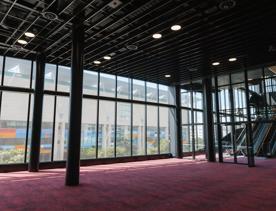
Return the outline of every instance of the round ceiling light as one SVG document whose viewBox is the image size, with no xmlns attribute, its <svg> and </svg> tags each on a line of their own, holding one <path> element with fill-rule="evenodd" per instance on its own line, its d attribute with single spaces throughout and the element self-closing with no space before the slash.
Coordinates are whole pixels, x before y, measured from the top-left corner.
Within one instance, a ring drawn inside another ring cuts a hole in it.
<svg viewBox="0 0 276 211">
<path fill-rule="evenodd" d="M 35 34 L 30 32 L 26 32 L 25 35 L 26 36 L 31 38 L 35 37 Z"/>
<path fill-rule="evenodd" d="M 180 30 L 181 28 L 181 26 L 179 25 L 173 25 L 172 27 L 171 25 L 171 30 L 176 31 Z"/>
<path fill-rule="evenodd" d="M 26 45 L 27 43 L 27 41 L 19 39 L 17 42 L 23 45 Z"/>
<path fill-rule="evenodd" d="M 99 65 L 97 64 L 101 64 L 101 62 L 97 60 L 92 63 Z"/>
<path fill-rule="evenodd" d="M 155 39 L 159 39 L 163 37 L 162 36 L 160 33 L 156 33 L 151 36 Z"/>
<path fill-rule="evenodd" d="M 237 61 L 237 58 L 234 57 L 232 58 L 227 59 L 231 62 Z"/>
<path fill-rule="evenodd" d="M 165 77 L 166 78 L 170 78 L 172 76 L 170 74 L 166 74 Z"/>
<path fill-rule="evenodd" d="M 220 62 L 213 62 L 212 65 L 215 66 L 221 65 L 220 64 Z"/>
<path fill-rule="evenodd" d="M 112 58 L 109 56 L 104 56 L 103 58 L 106 60 L 110 60 Z"/>
</svg>

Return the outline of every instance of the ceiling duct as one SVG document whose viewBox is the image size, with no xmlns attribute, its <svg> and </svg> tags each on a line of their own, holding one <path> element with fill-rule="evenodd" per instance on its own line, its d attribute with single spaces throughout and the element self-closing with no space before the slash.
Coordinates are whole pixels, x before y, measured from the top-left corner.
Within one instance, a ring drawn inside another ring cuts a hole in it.
<svg viewBox="0 0 276 211">
<path fill-rule="evenodd" d="M 114 9 L 121 5 L 123 3 L 119 0 L 113 0 L 107 5 L 110 7 Z"/>
<path fill-rule="evenodd" d="M 222 10 L 229 10 L 235 7 L 236 5 L 236 1 L 234 0 L 222 0 L 219 4 L 219 8 Z"/>
<path fill-rule="evenodd" d="M 128 50 L 137 50 L 138 48 L 138 46 L 133 44 L 127 44 L 126 47 Z"/>
<path fill-rule="evenodd" d="M 47 10 L 42 13 L 42 15 L 43 17 L 49 20 L 55 20 L 59 18 L 58 15 L 60 11 L 61 11 L 63 7 L 64 9 L 65 1 L 66 0 L 56 0 L 50 7 L 46 9 Z M 45 0 L 45 7 L 48 7 L 47 2 L 46 4 L 47 0 Z"/>
</svg>

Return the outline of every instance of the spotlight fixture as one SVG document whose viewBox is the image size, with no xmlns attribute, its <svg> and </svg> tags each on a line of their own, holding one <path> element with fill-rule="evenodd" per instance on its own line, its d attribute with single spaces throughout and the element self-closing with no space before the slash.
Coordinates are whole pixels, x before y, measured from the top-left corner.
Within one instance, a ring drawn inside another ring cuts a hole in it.
<svg viewBox="0 0 276 211">
<path fill-rule="evenodd" d="M 35 37 L 35 34 L 30 32 L 26 32 L 25 35 L 26 36 L 31 38 Z"/>
<path fill-rule="evenodd" d="M 110 60 L 112 58 L 109 56 L 104 56 L 103 58 L 106 60 Z"/>
<path fill-rule="evenodd" d="M 172 76 L 170 74 L 166 74 L 165 77 L 166 78 L 170 78 Z"/>
<path fill-rule="evenodd" d="M 173 25 L 172 27 L 171 25 L 171 30 L 176 31 L 180 30 L 181 28 L 181 26 L 179 25 Z"/>
<path fill-rule="evenodd" d="M 23 45 L 26 45 L 27 43 L 27 41 L 21 39 L 20 38 L 17 42 Z"/>
<path fill-rule="evenodd" d="M 97 60 L 96 59 L 93 63 L 97 65 L 100 64 L 101 64 L 101 62 Z"/>
<path fill-rule="evenodd" d="M 151 36 L 155 39 L 159 39 L 163 37 L 162 36 L 160 33 L 156 33 Z"/>
<path fill-rule="evenodd" d="M 221 65 L 220 64 L 220 62 L 213 62 L 212 65 L 215 66 Z"/>
<path fill-rule="evenodd" d="M 237 61 L 237 58 L 233 57 L 234 58 L 229 58 L 228 61 L 232 62 Z"/>
</svg>

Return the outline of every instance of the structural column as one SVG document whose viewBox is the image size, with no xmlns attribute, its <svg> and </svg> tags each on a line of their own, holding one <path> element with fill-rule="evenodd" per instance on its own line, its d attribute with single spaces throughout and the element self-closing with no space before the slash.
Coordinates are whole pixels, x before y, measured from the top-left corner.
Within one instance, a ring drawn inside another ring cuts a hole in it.
<svg viewBox="0 0 276 211">
<path fill-rule="evenodd" d="M 230 120 L 231 122 L 231 139 L 233 148 L 234 158 L 234 163 L 236 163 L 238 162 L 237 158 L 237 154 L 236 137 L 236 133 L 235 116 L 235 112 L 234 95 L 232 83 L 231 74 L 229 74 L 230 83 L 229 96 L 231 112 Z"/>
<path fill-rule="evenodd" d="M 182 140 L 182 121 L 181 104 L 181 90 L 180 85 L 176 85 L 175 89 L 176 97 L 176 115 L 177 133 L 177 142 L 176 147 L 177 147 L 176 151 L 176 155 L 178 158 L 182 158 L 183 157 Z"/>
<path fill-rule="evenodd" d="M 195 131 L 194 122 L 195 124 L 194 117 L 194 96 L 193 85 L 192 80 L 190 85 L 191 85 L 190 99 L 191 105 L 191 122 L 192 126 L 191 124 L 192 130 L 192 158 L 195 159 L 196 157 L 195 141 Z"/>
<path fill-rule="evenodd" d="M 212 104 L 212 82 L 211 78 L 208 77 L 203 79 L 203 85 L 204 105 L 204 128 L 205 132 L 207 157 L 208 161 L 213 162 L 215 162 L 216 161 L 215 156 L 214 137 L 213 117 Z"/>
<path fill-rule="evenodd" d="M 43 100 L 44 79 L 45 67 L 45 57 L 43 54 L 39 54 L 38 56 L 37 54 L 36 65 L 36 78 L 35 82 L 34 103 L 33 111 L 32 130 L 31 140 L 30 151 L 30 159 L 28 167 L 29 172 L 35 172 L 39 171 L 39 161 L 40 153 L 41 131 L 42 118 Z"/>
<path fill-rule="evenodd" d="M 219 162 L 223 162 L 223 157 L 222 138 L 222 134 L 220 121 L 220 117 L 219 100 L 219 95 L 218 82 L 218 78 L 219 77 L 215 76 L 215 93 L 216 115 L 217 131 L 216 129 L 217 133 L 218 149 L 219 158 Z"/>
<path fill-rule="evenodd" d="M 247 71 L 245 68 L 244 75 L 245 82 L 246 94 L 246 102 L 247 116 L 246 135 L 247 144 L 248 158 L 248 166 L 250 167 L 254 167 L 255 165 L 254 153 L 253 142 L 252 131 L 251 114 L 249 102 L 249 93 L 248 80 L 248 76 Z"/>
<path fill-rule="evenodd" d="M 82 107 L 82 99 L 83 77 L 83 52 L 84 38 L 84 34 L 83 17 L 78 17 L 80 18 L 75 19 L 72 26 L 72 33 L 71 66 L 71 79 L 70 106 L 69 131 L 68 150 L 66 168 L 66 185 L 70 186 L 74 186 L 79 184 L 80 158 L 81 127 Z"/>
</svg>

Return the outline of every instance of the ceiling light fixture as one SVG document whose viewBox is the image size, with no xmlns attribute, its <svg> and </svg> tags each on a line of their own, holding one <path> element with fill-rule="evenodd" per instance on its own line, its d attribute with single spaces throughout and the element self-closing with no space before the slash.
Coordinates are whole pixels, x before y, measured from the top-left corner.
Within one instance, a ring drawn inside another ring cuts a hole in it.
<svg viewBox="0 0 276 211">
<path fill-rule="evenodd" d="M 181 28 L 181 26 L 179 25 L 173 25 L 172 27 L 171 25 L 171 30 L 176 31 L 180 30 Z"/>
<path fill-rule="evenodd" d="M 162 36 L 160 33 L 156 33 L 151 36 L 155 39 L 159 39 L 163 37 Z"/>
<path fill-rule="evenodd" d="M 27 41 L 23 40 L 19 39 L 21 40 L 16 41 L 19 43 L 23 45 L 26 45 L 27 43 Z"/>
<path fill-rule="evenodd" d="M 104 56 L 103 58 L 106 60 L 110 60 L 112 58 L 109 56 Z"/>
<path fill-rule="evenodd" d="M 97 60 L 92 63 L 99 65 L 97 64 L 101 64 L 101 62 Z"/>
<path fill-rule="evenodd" d="M 231 62 L 237 61 L 237 58 L 234 57 L 232 58 L 227 59 Z"/>
<path fill-rule="evenodd" d="M 166 74 L 165 77 L 166 78 L 170 78 L 172 76 L 170 74 Z"/>
<path fill-rule="evenodd" d="M 220 62 L 213 62 L 212 65 L 215 66 L 221 65 L 220 64 Z"/>
<path fill-rule="evenodd" d="M 26 36 L 31 38 L 35 37 L 35 34 L 30 32 L 26 32 L 25 35 Z"/>
</svg>

